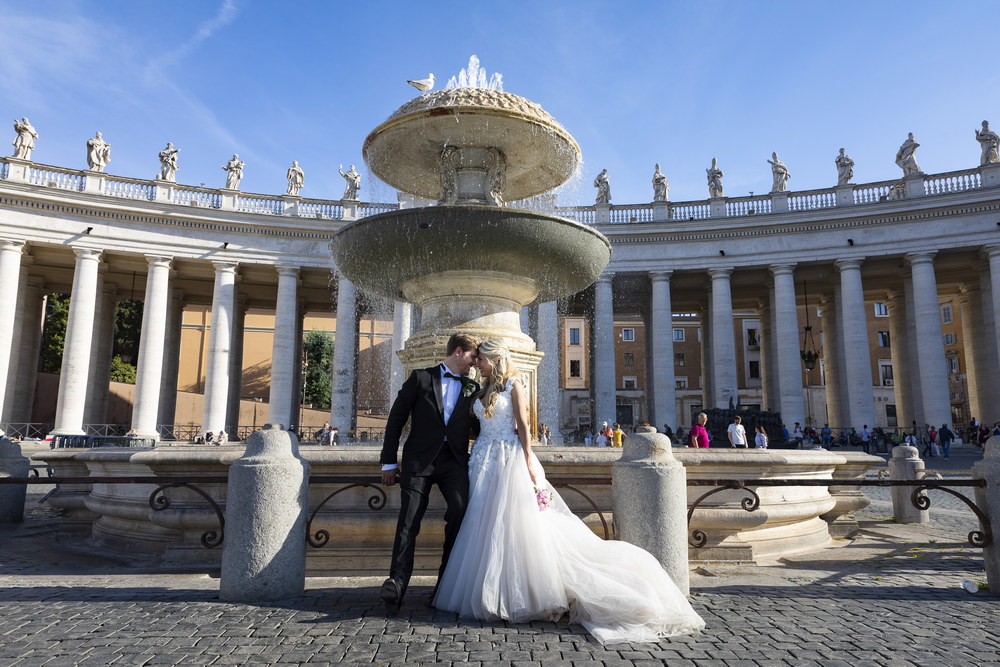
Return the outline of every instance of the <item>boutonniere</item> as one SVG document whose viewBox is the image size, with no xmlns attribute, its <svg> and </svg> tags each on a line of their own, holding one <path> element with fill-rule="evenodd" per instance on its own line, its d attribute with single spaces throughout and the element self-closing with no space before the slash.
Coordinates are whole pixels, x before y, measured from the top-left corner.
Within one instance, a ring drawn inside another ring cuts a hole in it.
<svg viewBox="0 0 1000 667">
<path fill-rule="evenodd" d="M 470 397 L 478 391 L 478 385 L 473 381 L 465 377 L 462 377 L 462 390 L 461 395 L 466 398 Z"/>
</svg>

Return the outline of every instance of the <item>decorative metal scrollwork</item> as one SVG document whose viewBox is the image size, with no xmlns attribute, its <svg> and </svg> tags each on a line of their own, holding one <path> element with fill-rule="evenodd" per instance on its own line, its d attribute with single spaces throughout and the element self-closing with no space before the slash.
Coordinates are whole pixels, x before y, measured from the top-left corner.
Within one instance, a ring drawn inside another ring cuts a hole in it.
<svg viewBox="0 0 1000 667">
<path fill-rule="evenodd" d="M 952 489 L 942 486 L 928 484 L 914 488 L 910 498 L 912 503 L 918 510 L 927 510 L 931 505 L 930 497 L 922 492 L 931 489 L 944 491 L 962 500 L 975 514 L 979 520 L 980 530 L 973 530 L 968 533 L 968 541 L 971 546 L 984 548 L 992 545 L 993 541 L 992 531 L 988 518 L 976 504 L 964 495 Z"/>
<path fill-rule="evenodd" d="M 740 503 L 742 508 L 748 512 L 752 512 L 758 509 L 760 505 L 760 499 L 757 493 L 752 488 L 747 488 L 745 482 L 737 480 L 710 490 L 696 499 L 689 509 L 687 516 L 688 527 L 690 527 L 692 516 L 695 510 L 704 500 L 713 495 L 728 490 L 741 490 L 750 495 L 741 499 Z M 708 538 L 706 533 L 700 529 L 696 529 L 691 532 L 688 543 L 695 548 L 701 548 L 707 543 Z"/>
<path fill-rule="evenodd" d="M 343 492 L 353 488 L 371 488 L 375 493 L 367 499 L 367 503 L 370 510 L 380 510 L 385 507 L 387 500 L 387 495 L 381 487 L 373 483 L 362 482 L 351 484 L 336 490 L 325 497 L 311 513 L 306 528 L 306 540 L 310 546 L 320 548 L 326 545 L 330 539 L 328 530 L 322 529 L 313 534 L 312 525 L 315 518 L 320 510 L 330 499 Z"/>
<path fill-rule="evenodd" d="M 225 517 L 223 512 L 215 500 L 199 487 L 187 482 L 174 482 L 158 486 L 151 494 L 149 498 L 149 505 L 153 511 L 162 511 L 170 508 L 170 500 L 163 491 L 170 488 L 184 487 L 196 493 L 206 500 L 216 514 L 219 520 L 219 526 L 217 530 L 210 529 L 204 532 L 201 537 L 201 544 L 207 548 L 215 548 L 222 544 L 224 539 Z"/>
</svg>

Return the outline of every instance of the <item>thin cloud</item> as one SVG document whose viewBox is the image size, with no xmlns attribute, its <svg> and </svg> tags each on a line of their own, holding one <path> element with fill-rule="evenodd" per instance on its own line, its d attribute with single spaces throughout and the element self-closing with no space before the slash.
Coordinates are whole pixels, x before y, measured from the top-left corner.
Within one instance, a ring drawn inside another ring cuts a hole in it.
<svg viewBox="0 0 1000 667">
<path fill-rule="evenodd" d="M 145 72 L 147 83 L 151 83 L 148 79 L 157 79 L 163 76 L 162 72 L 166 66 L 173 64 L 180 60 L 190 51 L 213 35 L 216 31 L 234 21 L 238 16 L 240 9 L 236 0 L 224 0 L 216 15 L 199 26 L 195 34 L 176 48 L 161 55 L 149 62 L 146 67 Z"/>
</svg>

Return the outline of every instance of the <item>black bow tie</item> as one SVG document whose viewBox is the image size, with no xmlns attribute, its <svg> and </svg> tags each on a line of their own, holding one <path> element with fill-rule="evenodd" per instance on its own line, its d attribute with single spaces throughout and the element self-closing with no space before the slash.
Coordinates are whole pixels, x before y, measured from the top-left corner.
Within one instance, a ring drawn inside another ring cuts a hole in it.
<svg viewBox="0 0 1000 667">
<path fill-rule="evenodd" d="M 461 382 L 463 379 L 461 376 L 452 374 L 453 373 L 445 372 L 444 374 L 444 378 L 456 380 Z"/>
</svg>

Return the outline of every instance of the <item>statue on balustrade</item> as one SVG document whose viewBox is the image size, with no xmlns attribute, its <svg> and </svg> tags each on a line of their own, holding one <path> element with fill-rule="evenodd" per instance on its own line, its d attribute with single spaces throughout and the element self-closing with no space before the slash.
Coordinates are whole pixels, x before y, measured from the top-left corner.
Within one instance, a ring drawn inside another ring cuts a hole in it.
<svg viewBox="0 0 1000 667">
<path fill-rule="evenodd" d="M 653 192 L 653 202 L 665 202 L 668 200 L 669 186 L 666 176 L 661 172 L 660 165 L 656 162 L 654 174 L 652 178 Z"/>
<path fill-rule="evenodd" d="M 181 149 L 174 148 L 172 143 L 168 142 L 164 150 L 160 151 L 158 155 L 161 165 L 161 169 L 157 179 L 163 181 L 176 182 L 176 172 L 179 168 L 178 163 L 178 154 Z"/>
<path fill-rule="evenodd" d="M 603 169 L 594 180 L 594 187 L 597 188 L 597 192 L 595 202 L 597 204 L 610 204 L 611 200 L 611 191 L 609 178 L 607 169 Z"/>
<path fill-rule="evenodd" d="M 304 183 L 304 172 L 299 166 L 297 161 L 293 161 L 293 165 L 288 170 L 286 175 L 288 180 L 288 188 L 285 194 L 290 195 L 297 196 Z"/>
<path fill-rule="evenodd" d="M 708 186 L 710 198 L 720 198 L 724 196 L 722 179 L 725 173 L 717 167 L 717 159 L 713 157 L 710 168 L 706 170 L 707 174 Z"/>
<path fill-rule="evenodd" d="M 855 162 L 846 153 L 845 149 L 841 148 L 838 155 L 835 159 L 835 163 L 837 168 L 838 178 L 837 186 L 841 186 L 848 185 L 853 177 L 854 173 L 854 168 Z"/>
<path fill-rule="evenodd" d="M 771 192 L 783 192 L 787 190 L 787 183 L 790 177 L 790 173 L 786 165 L 778 159 L 776 152 L 772 152 L 772 160 L 766 161 L 771 165 L 773 181 Z"/>
<path fill-rule="evenodd" d="M 914 175 L 918 175 L 923 173 L 918 164 L 915 157 L 916 149 L 920 146 L 914 139 L 912 131 L 900 147 L 896 155 L 895 163 L 903 170 L 904 177 Z"/>
<path fill-rule="evenodd" d="M 233 154 L 233 158 L 220 168 L 227 172 L 225 189 L 238 190 L 243 175 L 244 161 L 240 160 L 238 154 Z"/>
<path fill-rule="evenodd" d="M 14 130 L 17 135 L 13 141 L 14 151 L 13 157 L 28 160 L 30 160 L 31 152 L 35 147 L 35 141 L 38 137 L 38 133 L 30 123 L 27 117 L 23 117 L 20 121 L 14 120 Z"/>
<path fill-rule="evenodd" d="M 349 171 L 345 173 L 342 168 L 342 165 L 339 166 L 339 172 L 346 182 L 345 189 L 342 200 L 358 200 L 358 194 L 361 182 L 361 176 L 356 170 L 354 165 L 352 164 Z"/>
<path fill-rule="evenodd" d="M 110 155 L 111 145 L 103 139 L 101 132 L 97 132 L 95 137 L 87 141 L 88 150 L 87 155 L 88 166 L 90 170 L 97 172 L 103 172 L 110 161 Z"/>
<path fill-rule="evenodd" d="M 998 145 L 1000 145 L 1000 136 L 989 129 L 988 121 L 984 120 L 982 123 L 982 130 L 976 130 L 975 135 L 977 140 L 981 145 L 982 152 L 980 165 L 984 165 L 991 164 L 1000 162 L 1000 154 L 998 154 Z"/>
</svg>

